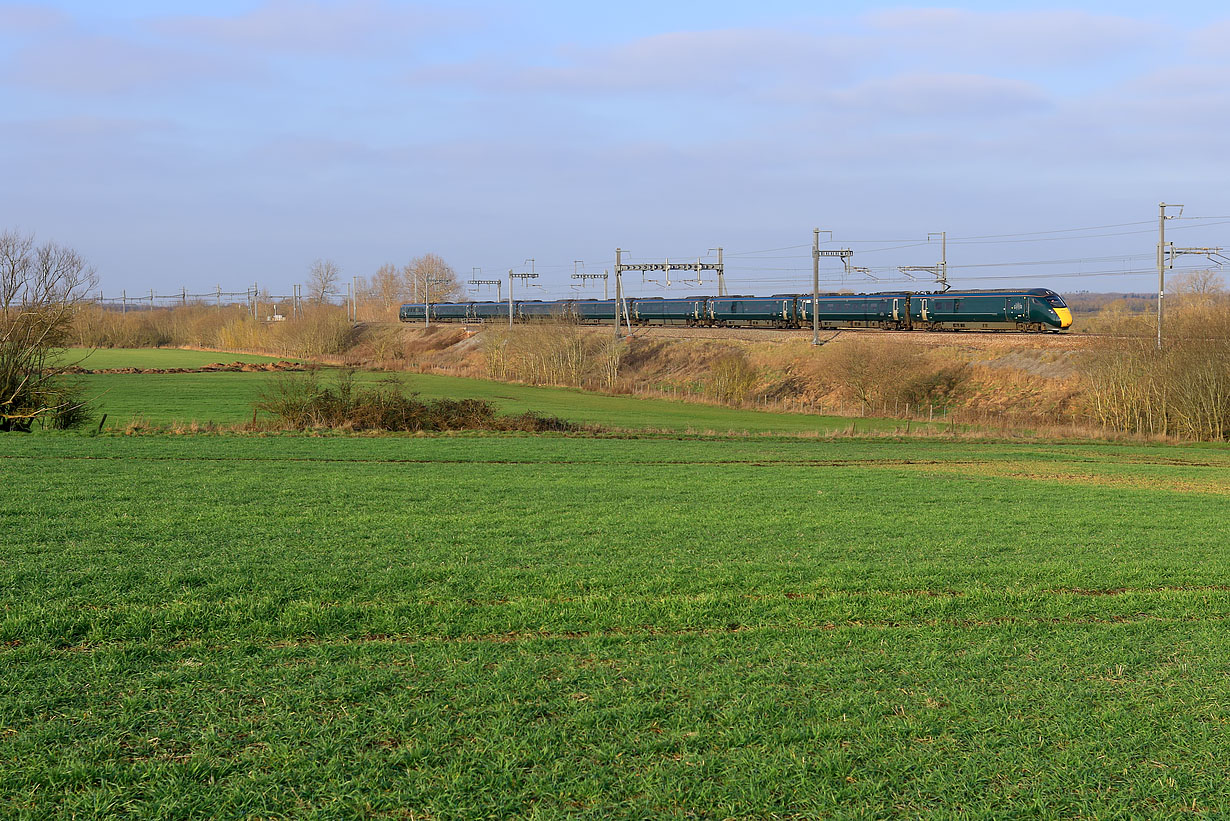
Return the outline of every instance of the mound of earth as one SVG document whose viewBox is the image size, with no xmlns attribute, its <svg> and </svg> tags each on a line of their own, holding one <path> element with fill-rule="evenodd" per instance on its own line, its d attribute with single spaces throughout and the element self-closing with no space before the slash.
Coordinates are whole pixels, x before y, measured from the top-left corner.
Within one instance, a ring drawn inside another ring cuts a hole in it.
<svg viewBox="0 0 1230 821">
<path fill-rule="evenodd" d="M 72 374 L 168 374 L 222 372 L 256 372 L 305 371 L 305 366 L 300 363 L 281 360 L 277 361 L 255 363 L 251 362 L 213 363 L 194 368 L 175 367 L 171 368 L 139 368 L 135 367 L 92 369 L 75 366 L 68 367 L 65 372 Z"/>
</svg>

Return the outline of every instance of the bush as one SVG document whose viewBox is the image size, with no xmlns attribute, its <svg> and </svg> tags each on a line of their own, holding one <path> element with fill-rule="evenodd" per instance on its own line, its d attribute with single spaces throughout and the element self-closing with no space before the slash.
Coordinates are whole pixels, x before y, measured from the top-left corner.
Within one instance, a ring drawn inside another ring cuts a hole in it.
<svg viewBox="0 0 1230 821">
<path fill-rule="evenodd" d="M 255 408 L 271 415 L 280 427 L 295 430 L 322 429 L 340 429 L 360 431 L 437 431 L 470 430 L 522 431 L 534 432 L 579 430 L 578 426 L 559 418 L 527 413 L 516 416 L 499 416 L 494 406 L 487 402 L 475 399 L 452 399 L 420 400 L 415 392 L 407 392 L 401 382 L 394 377 L 372 387 L 357 385 L 353 369 L 338 372 L 333 386 L 323 384 L 315 371 L 300 373 L 280 373 L 273 378 L 262 392 Z"/>
<path fill-rule="evenodd" d="M 895 404 L 920 406 L 926 403 L 945 404 L 957 397 L 969 381 L 970 373 L 967 364 L 938 362 L 932 356 L 892 339 L 862 336 L 841 341 L 825 348 L 819 367 L 819 380 L 831 385 L 843 396 L 867 407 Z"/>
<path fill-rule="evenodd" d="M 893 389 L 887 392 L 885 401 L 897 401 L 917 407 L 930 403 L 939 406 L 947 405 L 969 381 L 970 371 L 968 364 L 959 362 L 945 365 L 932 365 L 924 361 Z"/>
<path fill-rule="evenodd" d="M 58 386 L 58 394 L 56 398 L 59 403 L 50 416 L 48 424 L 53 430 L 70 430 L 80 428 L 91 422 L 95 415 L 94 410 L 84 397 L 84 388 L 73 382 L 65 382 Z"/>
</svg>

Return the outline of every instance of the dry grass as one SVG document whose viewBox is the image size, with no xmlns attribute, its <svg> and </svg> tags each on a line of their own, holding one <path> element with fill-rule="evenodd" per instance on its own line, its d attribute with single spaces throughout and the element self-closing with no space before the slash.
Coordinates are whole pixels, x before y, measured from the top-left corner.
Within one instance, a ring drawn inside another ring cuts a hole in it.
<svg viewBox="0 0 1230 821">
<path fill-rule="evenodd" d="M 1086 402 L 1088 415 L 1102 425 L 1116 430 L 1178 436 L 1185 439 L 1224 441 L 1230 434 L 1230 297 L 1220 293 L 1188 294 L 1171 301 L 1163 349 L 1157 350 L 1154 337 L 1156 325 L 1148 318 L 1125 316 L 1119 319 L 1118 335 L 1105 339 L 1089 362 Z"/>
<path fill-rule="evenodd" d="M 301 318 L 277 322 L 264 322 L 253 319 L 242 306 L 190 306 L 121 313 L 92 306 L 80 311 L 74 318 L 74 344 L 89 348 L 184 347 L 308 358 L 340 354 L 356 344 L 356 335 L 342 308 L 330 305 L 307 305 Z"/>
</svg>

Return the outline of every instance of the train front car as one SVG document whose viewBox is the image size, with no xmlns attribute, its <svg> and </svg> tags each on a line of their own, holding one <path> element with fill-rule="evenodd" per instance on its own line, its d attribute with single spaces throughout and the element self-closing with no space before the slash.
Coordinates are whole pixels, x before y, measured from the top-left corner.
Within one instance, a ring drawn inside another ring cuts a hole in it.
<svg viewBox="0 0 1230 821">
<path fill-rule="evenodd" d="M 1060 332 L 1072 325 L 1071 313 L 1059 295 L 1052 291 L 1040 288 L 1024 290 L 989 290 L 957 291 L 917 294 L 910 298 L 910 315 L 914 329 L 963 331 Z"/>
<path fill-rule="evenodd" d="M 1039 314 L 1044 318 L 1044 322 L 1053 328 L 1055 319 L 1059 322 L 1058 330 L 1067 330 L 1073 323 L 1072 313 L 1060 295 L 1048 289 L 1035 289 L 1033 298 L 1043 304 L 1039 308 Z"/>
</svg>

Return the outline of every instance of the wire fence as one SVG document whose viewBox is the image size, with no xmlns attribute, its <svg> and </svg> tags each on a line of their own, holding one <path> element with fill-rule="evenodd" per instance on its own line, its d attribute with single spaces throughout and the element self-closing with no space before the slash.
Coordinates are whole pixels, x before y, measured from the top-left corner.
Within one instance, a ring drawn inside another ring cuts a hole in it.
<svg viewBox="0 0 1230 821">
<path fill-rule="evenodd" d="M 91 298 L 94 304 L 104 309 L 125 313 L 190 307 L 243 308 L 256 318 L 275 320 L 298 317 L 308 305 L 325 304 L 346 307 L 353 315 L 356 301 L 353 292 L 309 295 L 304 294 L 300 285 L 293 286 L 290 293 L 273 293 L 255 286 L 240 290 L 224 290 L 220 285 L 211 291 L 191 292 L 185 287 L 168 293 L 160 293 L 153 289 L 142 292 L 122 290 L 118 293 L 99 291 Z M 360 294 L 359 302 L 365 301 Z"/>
</svg>

